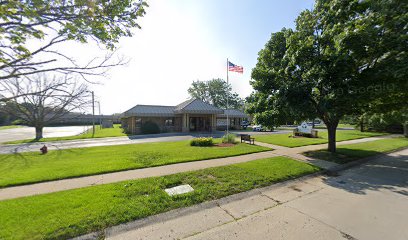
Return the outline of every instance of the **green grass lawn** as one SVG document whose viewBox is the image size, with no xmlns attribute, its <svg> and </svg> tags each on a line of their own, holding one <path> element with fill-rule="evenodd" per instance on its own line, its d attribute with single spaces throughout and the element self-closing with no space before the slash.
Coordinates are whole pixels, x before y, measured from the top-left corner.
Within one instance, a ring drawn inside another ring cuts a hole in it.
<svg viewBox="0 0 408 240">
<path fill-rule="evenodd" d="M 239 155 L 263 151 L 272 149 L 243 143 L 228 147 L 191 147 L 188 140 L 179 142 L 164 142 L 137 144 L 70 149 L 49 151 L 49 153 L 45 155 L 35 152 L 22 153 L 18 154 L 0 154 L 0 187 L 68 178 L 112 172 L 133 169 L 164 165 L 183 162 L 193 161 Z"/>
<path fill-rule="evenodd" d="M 333 154 L 325 150 L 313 151 L 304 153 L 304 155 L 315 158 L 338 163 L 342 164 L 359 159 L 398 149 L 408 147 L 408 138 L 392 138 L 390 139 L 383 139 L 370 142 L 359 143 L 340 146 L 337 148 L 337 152 Z"/>
<path fill-rule="evenodd" d="M 92 127 L 85 132 L 81 134 L 73 136 L 59 137 L 43 138 L 39 140 L 33 139 L 22 140 L 12 141 L 6 142 L 6 144 L 19 144 L 23 143 L 42 142 L 56 141 L 69 140 L 88 139 L 89 138 L 96 138 L 113 137 L 126 136 L 128 135 L 121 130 L 123 130 L 120 126 L 120 124 L 114 124 L 114 128 L 102 128 L 102 130 L 99 126 L 95 126 L 95 134 L 96 135 L 92 136 Z"/>
<path fill-rule="evenodd" d="M 0 239 L 65 239 L 95 231 L 101 230 L 107 227 L 127 222 L 174 209 L 188 206 L 206 201 L 221 198 L 233 194 L 269 185 L 276 182 L 298 177 L 318 171 L 318 167 L 283 157 L 276 157 L 243 163 L 159 177 L 128 181 L 111 184 L 90 187 L 16 199 L 0 201 Z M 181 184 L 189 184 L 196 190 L 190 193 L 172 197 L 168 196 L 163 190 L 168 187 L 172 187 Z"/>
<path fill-rule="evenodd" d="M 24 126 L 16 125 L 8 125 L 6 126 L 0 126 L 0 130 L 5 130 L 7 129 L 20 128 Z"/>
<path fill-rule="evenodd" d="M 273 144 L 282 146 L 291 147 L 296 147 L 308 145 L 328 143 L 327 134 L 327 130 L 319 130 L 318 132 L 319 138 L 312 138 L 300 137 L 294 138 L 290 137 L 293 133 L 282 134 L 258 135 L 254 136 L 256 141 Z M 355 130 L 337 130 L 337 134 L 336 138 L 337 142 L 361 138 L 377 136 L 385 134 L 381 133 L 367 132 L 362 132 Z"/>
</svg>

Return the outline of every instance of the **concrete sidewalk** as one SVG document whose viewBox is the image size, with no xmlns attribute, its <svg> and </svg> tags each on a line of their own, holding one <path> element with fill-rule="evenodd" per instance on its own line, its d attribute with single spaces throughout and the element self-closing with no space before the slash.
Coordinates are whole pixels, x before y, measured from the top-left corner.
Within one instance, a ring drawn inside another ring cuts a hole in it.
<svg viewBox="0 0 408 240">
<path fill-rule="evenodd" d="M 408 221 L 408 162 L 408 148 L 391 154 L 375 156 L 368 162 L 358 167 L 340 172 L 340 176 L 335 177 L 319 176 L 310 176 L 235 195 L 187 208 L 175 210 L 129 223 L 109 228 L 103 232 L 80 237 L 79 239 L 95 239 L 101 235 L 108 239 L 116 240 L 124 239 L 227 239 L 257 240 L 270 239 L 328 239 L 391 240 L 408 239 L 408 229 L 405 225 Z"/>
</svg>

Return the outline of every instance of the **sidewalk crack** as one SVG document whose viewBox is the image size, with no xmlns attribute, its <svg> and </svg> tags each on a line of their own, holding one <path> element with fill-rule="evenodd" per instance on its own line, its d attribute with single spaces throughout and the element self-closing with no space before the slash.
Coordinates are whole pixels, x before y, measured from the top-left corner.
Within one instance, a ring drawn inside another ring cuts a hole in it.
<svg viewBox="0 0 408 240">
<path fill-rule="evenodd" d="M 260 195 L 261 196 L 265 197 L 277 203 L 277 205 L 279 205 L 283 203 L 283 202 L 280 201 L 273 198 L 269 196 L 264 194 L 264 193 L 261 192 Z"/>
<path fill-rule="evenodd" d="M 232 215 L 229 211 L 221 207 L 221 206 L 217 201 L 216 205 L 226 213 L 234 219 L 234 221 L 236 221 L 240 219 L 241 218 L 237 218 Z"/>
</svg>

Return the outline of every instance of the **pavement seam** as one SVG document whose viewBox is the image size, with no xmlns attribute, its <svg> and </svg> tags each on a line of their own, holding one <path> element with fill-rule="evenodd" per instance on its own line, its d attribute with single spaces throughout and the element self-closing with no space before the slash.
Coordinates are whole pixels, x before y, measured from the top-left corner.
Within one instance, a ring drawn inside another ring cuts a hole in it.
<svg viewBox="0 0 408 240">
<path fill-rule="evenodd" d="M 219 202 L 217 201 L 216 203 L 217 207 L 218 207 L 222 210 L 228 215 L 232 217 L 235 221 L 238 219 L 240 218 L 236 218 L 236 217 L 231 214 L 233 213 L 231 213 L 226 209 L 225 209 L 222 207 L 221 206 Z"/>
<path fill-rule="evenodd" d="M 281 204 L 282 202 L 273 198 L 268 196 L 269 195 L 265 195 L 262 191 L 260 195 L 261 196 L 265 197 L 277 203 L 277 205 Z"/>
<path fill-rule="evenodd" d="M 291 206 L 285 205 L 285 207 L 287 207 L 295 211 L 308 217 L 325 225 L 337 231 L 345 238 L 351 240 L 356 240 L 358 239 L 354 237 L 349 234 L 348 234 L 341 230 L 336 228 L 336 227 L 329 224 L 319 219 L 309 215 L 296 208 Z"/>
</svg>

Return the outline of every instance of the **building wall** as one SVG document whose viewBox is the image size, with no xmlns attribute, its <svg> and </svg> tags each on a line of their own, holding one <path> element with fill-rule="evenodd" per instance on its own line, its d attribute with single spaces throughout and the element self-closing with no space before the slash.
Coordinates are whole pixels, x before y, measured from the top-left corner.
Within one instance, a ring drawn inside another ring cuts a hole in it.
<svg viewBox="0 0 408 240">
<path fill-rule="evenodd" d="M 181 132 L 181 125 L 182 127 L 181 117 L 130 117 L 122 119 L 122 126 L 128 134 L 141 134 L 141 127 L 144 123 L 148 122 L 152 122 L 156 123 L 159 127 L 161 132 Z M 174 124 L 169 124 L 168 120 L 172 120 Z M 166 121 L 167 119 L 167 123 L 166 125 Z"/>
<path fill-rule="evenodd" d="M 190 132 L 190 117 L 208 117 L 210 121 L 211 126 L 210 131 L 221 130 L 226 130 L 226 118 L 217 117 L 216 115 L 192 114 L 181 114 L 173 117 L 174 121 L 174 126 L 166 126 L 166 121 L 172 117 L 130 117 L 122 119 L 122 126 L 128 134 L 141 134 L 141 125 L 146 122 L 150 121 L 156 123 L 159 127 L 162 132 Z M 230 122 L 230 129 L 236 130 L 241 129 L 242 118 L 229 118 Z"/>
<path fill-rule="evenodd" d="M 241 118 L 239 118 L 229 117 L 229 128 L 232 130 L 237 130 L 241 129 L 241 124 L 243 119 Z M 227 126 L 227 118 L 225 117 L 217 117 L 217 125 L 216 129 L 222 131 L 226 130 Z"/>
</svg>

